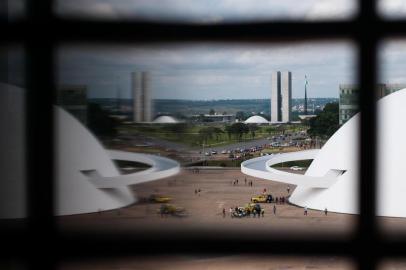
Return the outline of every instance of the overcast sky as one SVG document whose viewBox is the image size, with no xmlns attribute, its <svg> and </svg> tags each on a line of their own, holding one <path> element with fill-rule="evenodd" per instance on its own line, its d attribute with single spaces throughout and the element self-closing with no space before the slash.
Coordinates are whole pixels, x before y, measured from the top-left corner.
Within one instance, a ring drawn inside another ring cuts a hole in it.
<svg viewBox="0 0 406 270">
<path fill-rule="evenodd" d="M 266 98 L 270 97 L 271 73 L 277 70 L 290 70 L 293 75 L 293 97 L 303 97 L 304 75 L 309 77 L 309 96 L 314 97 L 337 97 L 339 84 L 356 82 L 357 65 L 356 61 L 357 51 L 355 46 L 345 41 L 333 41 L 329 43 L 292 43 L 273 45 L 201 43 L 164 44 L 140 47 L 64 47 L 60 49 L 58 70 L 60 83 L 84 84 L 88 86 L 90 97 L 115 97 L 119 88 L 122 97 L 130 97 L 130 74 L 134 71 L 150 71 L 152 76 L 152 90 L 155 98 L 213 99 L 242 98 Z M 185 20 L 190 22 L 205 23 L 270 19 L 298 19 L 313 20 L 331 18 L 345 19 L 357 12 L 357 1 L 353 0 L 208 0 L 57 0 L 55 8 L 60 14 L 85 16 L 87 18 L 98 18 L 117 19 L 134 18 L 152 20 Z M 406 41 L 382 43 L 381 56 L 380 81 L 390 83 L 406 83 Z M 379 0 L 378 5 L 380 10 L 390 18 L 406 16 L 406 0 Z M 10 57 L 10 63 L 22 63 L 21 54 L 15 53 Z M 21 10 L 23 0 L 18 0 L 8 7 Z M 22 70 L 18 64 L 14 70 Z"/>
<path fill-rule="evenodd" d="M 268 19 L 306 19 L 310 20 L 319 19 L 342 19 L 350 17 L 357 12 L 357 0 L 304 0 L 300 1 L 296 0 L 57 0 L 55 8 L 59 14 L 67 16 L 80 16 L 88 18 L 121 19 L 132 18 L 148 20 L 169 20 L 184 21 L 200 23 L 212 23 L 230 21 L 261 20 Z"/>
<path fill-rule="evenodd" d="M 356 65 L 355 61 L 356 49 L 349 43 L 342 41 L 332 42 L 309 43 L 296 43 L 274 45 L 270 44 L 232 44 L 210 43 L 195 43 L 147 46 L 134 48 L 126 47 L 66 47 L 61 50 L 59 59 L 60 83 L 84 84 L 88 85 L 90 97 L 102 97 L 115 96 L 118 88 L 122 97 L 130 97 L 130 74 L 134 71 L 149 71 L 152 77 L 151 86 L 154 98 L 215 99 L 269 98 L 271 89 L 271 71 L 291 71 L 293 76 L 293 97 L 302 97 L 304 93 L 304 75 L 309 77 L 309 95 L 315 97 L 337 97 L 339 83 L 355 83 L 356 73 Z"/>
<path fill-rule="evenodd" d="M 55 11 L 60 15 L 64 16 L 83 17 L 87 19 L 130 19 L 184 21 L 200 23 L 214 23 L 219 22 L 276 19 L 300 19 L 309 20 L 332 19 L 347 19 L 358 12 L 358 0 L 238 0 L 55 0 Z M 379 13 L 389 19 L 396 19 L 406 16 L 406 0 L 377 0 Z M 25 0 L 0 0 L 8 4 L 9 19 L 20 18 L 25 11 Z"/>
</svg>

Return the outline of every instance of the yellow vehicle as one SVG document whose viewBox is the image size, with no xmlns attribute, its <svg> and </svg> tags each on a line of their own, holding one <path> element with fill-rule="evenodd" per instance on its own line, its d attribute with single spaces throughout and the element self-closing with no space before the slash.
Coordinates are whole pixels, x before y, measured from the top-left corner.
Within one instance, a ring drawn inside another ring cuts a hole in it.
<svg viewBox="0 0 406 270">
<path fill-rule="evenodd" d="M 182 216 L 186 216 L 186 212 L 185 208 L 181 207 L 179 207 L 169 204 L 162 204 L 160 208 L 159 210 L 158 208 L 158 213 L 160 213 L 162 217 L 162 215 L 170 215 L 182 217 Z"/>
<path fill-rule="evenodd" d="M 256 203 L 271 203 L 273 200 L 273 198 L 271 194 L 260 194 L 262 195 L 255 196 L 251 198 L 251 202 Z"/>
<path fill-rule="evenodd" d="M 172 198 L 167 196 L 155 194 L 153 194 L 149 197 L 149 201 L 156 203 L 167 203 L 171 201 L 172 199 Z"/>
<path fill-rule="evenodd" d="M 253 213 L 254 210 L 260 211 L 261 209 L 260 205 L 257 203 L 250 203 L 245 206 L 245 211 L 250 211 L 248 212 Z"/>
</svg>

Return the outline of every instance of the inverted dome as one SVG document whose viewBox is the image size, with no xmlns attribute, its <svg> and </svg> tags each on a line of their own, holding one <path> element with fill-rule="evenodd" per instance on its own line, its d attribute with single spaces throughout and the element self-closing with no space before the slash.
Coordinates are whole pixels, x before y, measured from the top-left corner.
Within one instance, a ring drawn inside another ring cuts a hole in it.
<svg viewBox="0 0 406 270">
<path fill-rule="evenodd" d="M 170 123 L 178 123 L 180 122 L 173 117 L 171 116 L 160 116 L 158 117 L 152 122 L 155 123 L 167 124 Z"/>
<path fill-rule="evenodd" d="M 257 116 L 252 116 L 250 117 L 246 120 L 245 121 L 246 124 L 267 124 L 270 122 L 264 118 L 264 117 L 256 115 Z"/>
</svg>

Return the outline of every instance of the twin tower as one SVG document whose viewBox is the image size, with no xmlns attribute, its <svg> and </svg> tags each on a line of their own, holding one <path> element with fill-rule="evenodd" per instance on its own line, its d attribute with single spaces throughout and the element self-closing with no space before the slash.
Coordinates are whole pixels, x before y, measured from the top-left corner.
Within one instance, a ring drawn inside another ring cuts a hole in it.
<svg viewBox="0 0 406 270">
<path fill-rule="evenodd" d="M 286 71 L 280 72 L 281 71 L 272 72 L 272 83 L 271 106 L 271 122 L 274 123 L 283 122 L 281 123 L 291 122 L 292 88 L 292 75 L 290 71 Z"/>
</svg>

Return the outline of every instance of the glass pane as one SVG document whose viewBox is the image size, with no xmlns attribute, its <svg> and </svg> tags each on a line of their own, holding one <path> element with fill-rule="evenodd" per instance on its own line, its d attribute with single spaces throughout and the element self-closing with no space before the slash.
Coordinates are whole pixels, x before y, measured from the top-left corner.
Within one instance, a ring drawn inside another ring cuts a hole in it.
<svg viewBox="0 0 406 270">
<path fill-rule="evenodd" d="M 12 45 L 0 48 L 0 123 L 2 130 L 0 137 L 0 168 L 2 175 L 0 179 L 0 222 L 5 225 L 10 224 L 15 228 L 21 225 L 21 219 L 26 217 L 26 200 L 25 159 L 25 106 L 24 71 L 25 65 L 24 61 L 25 57 L 22 47 L 17 45 Z"/>
<path fill-rule="evenodd" d="M 13 21 L 22 19 L 25 15 L 26 8 L 26 4 L 25 0 L 0 0 L 0 17 L 9 21 Z"/>
<path fill-rule="evenodd" d="M 255 226 L 257 232 L 325 232 L 343 234 L 350 232 L 357 216 L 338 213 L 357 213 L 357 148 L 353 146 L 358 128 L 356 120 L 348 122 L 332 141 L 327 142 L 340 126 L 340 117 L 346 122 L 357 109 L 357 99 L 351 98 L 340 107 L 340 85 L 344 83 L 348 86 L 356 83 L 356 49 L 349 42 L 337 40 L 333 42 L 321 42 L 274 44 L 233 44 L 211 43 L 153 44 L 138 47 L 73 45 L 60 48 L 58 59 L 58 103 L 60 108 L 57 113 L 59 171 L 57 177 L 58 185 L 58 215 L 70 215 L 59 219 L 65 229 L 116 230 L 154 230 L 163 228 L 174 231 L 180 227 L 210 231 L 214 229 L 245 231 Z M 321 151 L 322 158 L 315 159 L 316 154 L 325 143 L 326 149 Z M 346 110 L 351 104 L 353 111 L 340 115 L 339 109 Z M 254 160 L 254 167 L 246 163 L 250 160 Z"/>
<path fill-rule="evenodd" d="M 402 206 L 404 203 L 404 193 L 406 190 L 403 179 L 404 173 L 402 163 L 403 158 L 406 153 L 406 147 L 404 143 L 403 134 L 405 128 L 403 122 L 403 116 L 405 112 L 403 102 L 406 98 L 406 75 L 405 71 L 406 51 L 406 40 L 387 40 L 381 44 L 379 53 L 380 65 L 380 80 L 382 84 L 381 98 L 378 102 L 378 133 L 379 137 L 378 152 L 378 208 L 377 213 L 380 217 L 383 227 L 387 232 L 394 233 L 405 231 L 406 219 L 406 211 Z"/>
<path fill-rule="evenodd" d="M 107 270 L 112 269 L 170 269 L 193 269 L 197 270 L 202 269 L 251 269 L 255 270 L 276 269 L 314 269 L 337 270 L 351 270 L 356 268 L 353 262 L 348 259 L 340 257 L 278 257 L 246 255 L 226 255 L 219 254 L 215 255 L 184 255 L 162 256 L 155 257 L 153 256 L 135 257 L 131 258 L 108 260 L 96 260 L 81 262 L 67 262 L 61 265 L 60 270 L 66 270 L 75 269 L 79 270 L 84 269 L 88 270 L 97 269 Z"/>
<path fill-rule="evenodd" d="M 406 1 L 404 0 L 378 0 L 378 12 L 386 19 L 392 20 L 395 19 L 400 19 L 405 17 L 406 13 Z"/>
<path fill-rule="evenodd" d="M 322 1 L 318 0 L 309 0 L 299 2 L 295 0 L 287 0 L 283 1 L 271 0 L 267 1 L 257 0 L 211 0 L 207 1 L 197 0 L 192 1 L 188 0 L 123 0 L 119 1 L 111 0 L 58 0 L 56 3 L 56 13 L 62 16 L 89 19 L 102 19 L 115 20 L 132 19 L 150 21 L 181 22 L 199 23 L 206 24 L 229 22 L 240 22 L 274 20 L 332 20 L 336 19 L 341 20 L 351 18 L 357 11 L 357 0 L 326 0 Z"/>
</svg>

